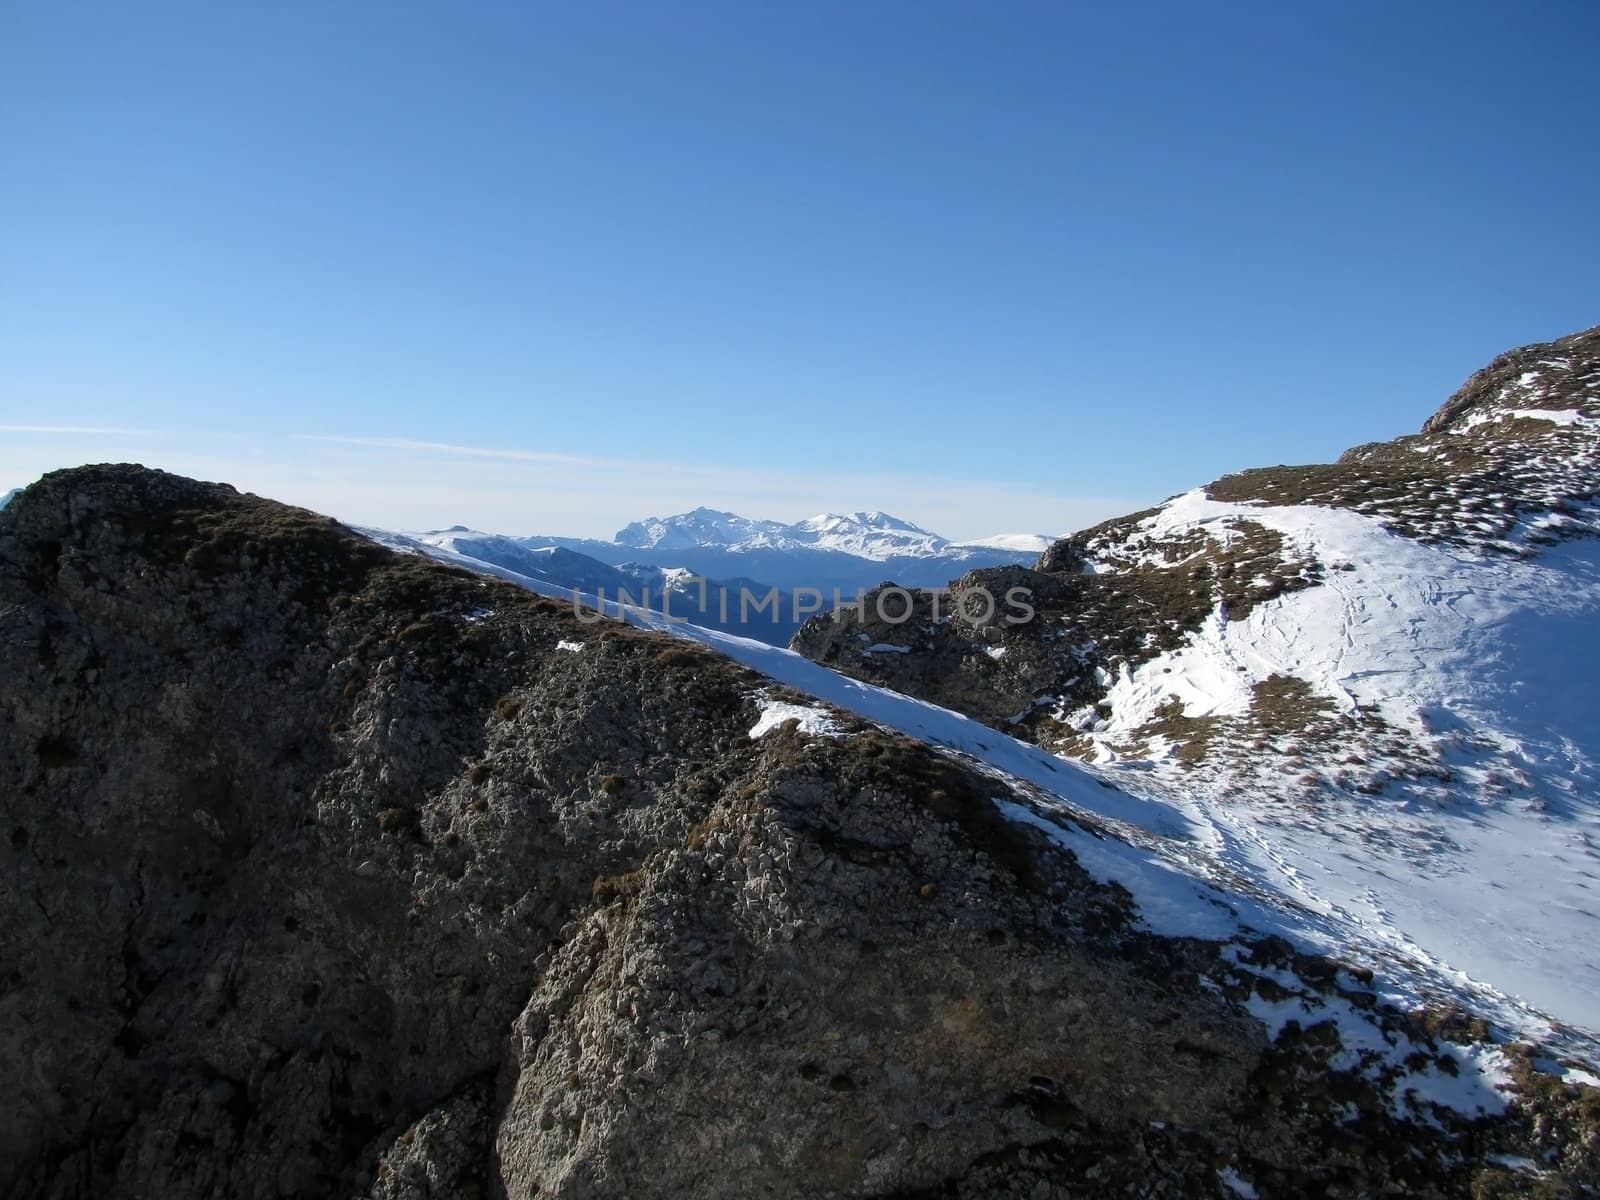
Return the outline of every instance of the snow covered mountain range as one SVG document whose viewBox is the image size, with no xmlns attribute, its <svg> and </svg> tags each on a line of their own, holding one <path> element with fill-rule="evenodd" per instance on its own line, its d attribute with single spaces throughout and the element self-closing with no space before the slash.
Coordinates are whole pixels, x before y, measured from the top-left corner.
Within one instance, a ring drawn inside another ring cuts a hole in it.
<svg viewBox="0 0 1600 1200">
<path fill-rule="evenodd" d="M 1600 329 L 1505 353 L 1470 379 L 1415 435 L 1353 449 L 1333 464 L 1248 470 L 1056 543 L 1033 571 L 978 572 L 968 585 L 1027 582 L 1038 596 L 1038 618 L 1022 627 L 934 619 L 926 606 L 906 625 L 817 617 L 798 634 L 796 648 L 847 674 L 965 712 L 1057 753 L 1101 764 L 1129 790 L 1181 808 L 1211 829 L 1212 854 L 1280 887 L 1388 953 L 1475 981 L 1592 1032 L 1600 1029 L 1600 711 L 1593 698 L 1600 648 Z"/>
<path fill-rule="evenodd" d="M 703 507 L 688 513 L 636 522 L 619 531 L 614 540 L 621 547 L 665 551 L 712 547 L 735 551 L 780 550 L 784 551 L 829 550 L 879 562 L 900 558 L 942 558 L 960 560 L 986 550 L 1038 554 L 1054 540 L 1040 535 L 1004 535 L 967 543 L 955 543 L 902 519 L 877 511 L 842 514 L 824 513 L 793 524 L 752 519 Z"/>
<path fill-rule="evenodd" d="M 648 589 L 648 604 L 712 628 L 732 630 L 772 644 L 786 645 L 799 627 L 792 591 L 813 588 L 831 606 L 834 588 L 845 598 L 889 580 L 907 587 L 934 587 L 952 574 L 981 567 L 1032 562 L 1053 540 L 1038 534 L 1011 534 L 969 543 L 954 543 L 907 521 L 879 512 L 821 515 L 793 524 L 755 519 L 701 507 L 685 514 L 636 522 L 620 530 L 613 541 L 541 536 L 509 537 L 459 527 L 407 534 L 367 528 L 364 533 L 394 548 L 431 553 L 474 569 L 501 569 L 566 590 L 638 598 Z M 775 588 L 779 591 L 777 610 L 741 612 L 741 590 L 759 599 Z"/>
<path fill-rule="evenodd" d="M 964 543 L 953 542 L 916 525 L 881 512 L 819 515 L 793 524 L 748 518 L 704 507 L 688 513 L 636 522 L 622 529 L 612 541 L 541 536 L 518 539 L 530 546 L 559 545 L 612 565 L 627 563 L 682 569 L 709 579 L 748 578 L 785 589 L 816 588 L 829 595 L 835 586 L 846 594 L 890 580 L 908 587 L 935 587 L 954 574 L 980 567 L 1031 562 L 1052 540 L 1041 535 L 1011 534 Z"/>
</svg>

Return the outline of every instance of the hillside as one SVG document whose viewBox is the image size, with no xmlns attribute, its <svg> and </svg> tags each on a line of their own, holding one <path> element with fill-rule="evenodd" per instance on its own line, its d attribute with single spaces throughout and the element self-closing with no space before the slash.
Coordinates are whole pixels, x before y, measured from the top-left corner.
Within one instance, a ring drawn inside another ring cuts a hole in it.
<svg viewBox="0 0 1600 1200">
<path fill-rule="evenodd" d="M 379 547 L 314 514 L 140 468 L 94 467 L 49 475 L 0 512 L 0 788 L 9 830 L 0 893 L 0 1073 L 12 1091 L 0 1124 L 0 1189 L 8 1196 L 920 1196 L 1559 1195 L 1600 1182 L 1600 1108 L 1591 1076 L 1457 1008 L 1404 1006 L 1385 971 L 1306 952 L 1307 915 L 1255 893 L 1181 883 L 1130 821 L 1160 822 L 1142 801 L 1004 738 L 962 757 L 812 700 L 686 641 L 583 616 L 527 590 Z M 895 719 L 950 733 L 960 717 L 873 692 L 772 648 L 726 638 L 727 647 L 800 665 Z"/>
<path fill-rule="evenodd" d="M 1127 783 L 1204 814 L 1258 869 L 1405 954 L 1423 955 L 1592 1030 L 1600 1028 L 1600 915 L 1591 898 L 1600 881 L 1600 729 L 1588 691 L 1600 659 L 1600 405 L 1600 329 L 1506 353 L 1471 378 L 1416 435 L 1351 450 L 1333 465 L 1248 470 L 1055 544 L 1032 571 L 973 572 L 954 589 L 1030 587 L 1039 613 L 1025 626 L 933 619 L 928 596 L 910 623 L 815 618 L 794 645 L 832 668 L 972 714 L 1051 750 L 1105 764 Z"/>
</svg>

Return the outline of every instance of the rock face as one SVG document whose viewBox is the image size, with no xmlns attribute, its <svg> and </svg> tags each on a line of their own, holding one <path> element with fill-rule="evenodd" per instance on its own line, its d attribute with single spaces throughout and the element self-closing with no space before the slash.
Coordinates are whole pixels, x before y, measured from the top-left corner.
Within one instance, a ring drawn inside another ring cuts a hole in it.
<svg viewBox="0 0 1600 1200">
<path fill-rule="evenodd" d="M 1493 1153 L 1537 1155 L 1542 1195 L 1596 1180 L 1595 1112 L 1521 1060 L 1525 1083 L 1504 1116 L 1469 1121 L 1399 1103 L 1403 1078 L 1357 1070 L 1332 1026 L 1290 1023 L 1273 1038 L 1244 1002 L 1300 986 L 1363 1013 L 1425 1068 L 1474 1035 L 1387 1010 L 1360 977 L 1266 939 L 1228 948 L 1143 933 L 1125 892 L 1096 882 L 1039 830 L 1005 819 L 992 801 L 1008 790 L 921 745 L 838 714 L 833 737 L 786 727 L 751 741 L 763 680 L 704 651 L 614 624 L 583 624 L 568 607 L 484 578 L 384 550 L 313 514 L 140 468 L 96 466 L 45 477 L 0 513 L 0 777 L 5 826 L 0 904 L 0 1192 L 12 1197 L 1228 1196 L 1249 1181 L 1265 1195 L 1521 1195 L 1527 1177 L 1490 1164 Z"/>
</svg>

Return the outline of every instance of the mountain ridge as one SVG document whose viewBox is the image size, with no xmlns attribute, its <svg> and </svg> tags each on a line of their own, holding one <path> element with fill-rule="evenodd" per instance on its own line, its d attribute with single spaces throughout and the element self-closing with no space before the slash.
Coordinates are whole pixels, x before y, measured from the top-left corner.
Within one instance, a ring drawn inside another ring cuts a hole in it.
<svg viewBox="0 0 1600 1200">
<path fill-rule="evenodd" d="M 1538 1049 L 1497 1041 L 1470 1011 L 1398 1008 L 1366 967 L 1312 955 L 1207 903 L 1187 918 L 1098 875 L 1105 860 L 1131 867 L 1145 852 L 1087 814 L 1118 796 L 1064 763 L 1059 786 L 1089 807 L 1067 822 L 1021 782 L 791 691 L 680 638 L 584 619 L 567 604 L 366 541 L 319 515 L 135 467 L 94 467 L 50 474 L 0 513 L 0 761 L 10 823 L 0 939 L 8 972 L 0 1061 L 14 1094 L 0 1125 L 0 1186 L 20 1200 L 159 1195 L 579 1196 L 1030 1195 L 1075 1189 L 1169 1197 L 1332 1192 L 1511 1195 L 1594 1182 L 1600 1133 L 1584 1074 Z M 1221 938 L 1158 932 L 1173 921 L 1206 920 Z"/>
</svg>

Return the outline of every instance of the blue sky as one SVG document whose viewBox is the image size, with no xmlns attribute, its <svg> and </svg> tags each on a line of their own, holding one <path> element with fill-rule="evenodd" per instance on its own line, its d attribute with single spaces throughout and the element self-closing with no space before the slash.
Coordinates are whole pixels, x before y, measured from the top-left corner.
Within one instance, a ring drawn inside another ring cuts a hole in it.
<svg viewBox="0 0 1600 1200">
<path fill-rule="evenodd" d="M 20 0 L 0 10 L 0 489 L 71 463 L 125 458 L 221 478 L 355 520 L 409 527 L 463 522 L 507 531 L 607 534 L 627 520 L 705 503 L 787 520 L 824 509 L 888 509 L 954 536 L 1071 528 L 1251 464 L 1328 459 L 1348 445 L 1413 430 L 1466 375 L 1501 349 L 1600 321 L 1600 168 L 1594 148 L 1600 8 L 1587 1 L 1523 4 L 703 4 L 85 4 Z"/>
</svg>

